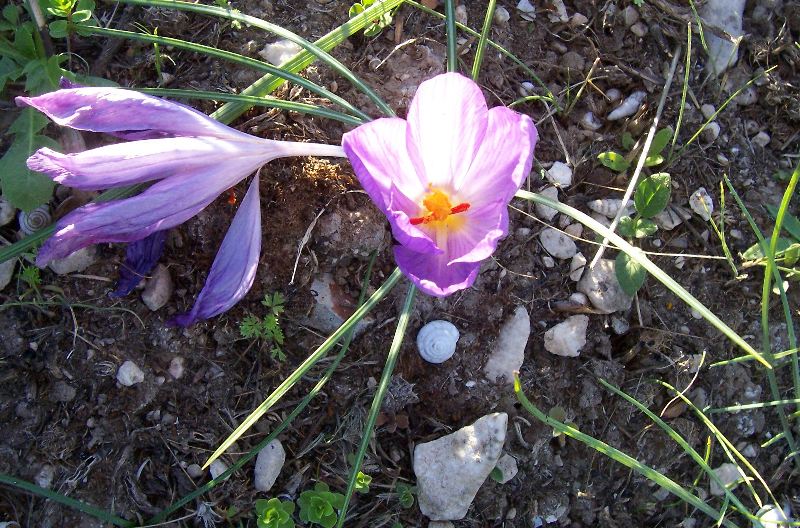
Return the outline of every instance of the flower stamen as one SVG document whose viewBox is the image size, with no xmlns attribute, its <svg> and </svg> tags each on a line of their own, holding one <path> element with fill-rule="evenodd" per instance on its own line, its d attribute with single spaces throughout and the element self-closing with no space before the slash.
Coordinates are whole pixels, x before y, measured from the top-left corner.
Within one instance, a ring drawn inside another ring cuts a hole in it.
<svg viewBox="0 0 800 528">
<path fill-rule="evenodd" d="M 465 212 L 470 208 L 470 204 L 466 202 L 453 206 L 445 193 L 439 190 L 434 190 L 423 199 L 423 205 L 430 213 L 422 216 L 411 218 L 410 223 L 414 225 L 426 224 L 432 222 L 441 222 L 447 219 L 450 215 Z"/>
</svg>

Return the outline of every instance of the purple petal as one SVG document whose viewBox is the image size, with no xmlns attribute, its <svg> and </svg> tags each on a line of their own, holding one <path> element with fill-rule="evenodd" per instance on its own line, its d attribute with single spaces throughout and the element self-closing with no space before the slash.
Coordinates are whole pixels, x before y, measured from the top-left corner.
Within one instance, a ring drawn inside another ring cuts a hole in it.
<svg viewBox="0 0 800 528">
<path fill-rule="evenodd" d="M 47 174 L 55 181 L 61 184 L 85 190 L 95 190 L 115 187 L 164 178 L 216 164 L 225 163 L 230 159 L 252 159 L 255 164 L 259 159 L 263 163 L 276 156 L 270 156 L 271 142 L 253 137 L 246 141 L 211 138 L 188 138 L 183 137 L 145 140 L 109 145 L 74 154 L 62 154 L 44 147 L 28 158 L 27 165 L 30 169 Z"/>
<path fill-rule="evenodd" d="M 260 258 L 261 236 L 261 217 L 257 175 L 253 180 L 236 214 L 215 258 L 203 288 L 190 312 L 176 316 L 170 322 L 177 325 L 186 327 L 201 319 L 206 319 L 228 310 L 246 295 L 253 283 Z"/>
<path fill-rule="evenodd" d="M 432 296 L 443 297 L 462 289 L 470 287 L 474 282 L 478 274 L 480 263 L 456 263 L 448 264 L 446 256 L 415 252 L 399 245 L 394 248 L 395 261 L 400 269 L 421 291 Z"/>
<path fill-rule="evenodd" d="M 37 256 L 37 265 L 42 267 L 54 258 L 62 258 L 83 247 L 101 242 L 129 242 L 139 240 L 158 230 L 164 230 L 180 224 L 192 217 L 214 200 L 217 196 L 243 179 L 261 165 L 250 160 L 233 159 L 224 164 L 211 165 L 200 171 L 175 176 L 158 182 L 139 195 L 130 198 L 108 202 L 88 204 L 68 214 L 57 222 L 55 234 L 44 243 Z"/>
<path fill-rule="evenodd" d="M 454 179 L 468 171 L 478 151 L 487 126 L 487 106 L 479 86 L 469 79 L 457 73 L 446 73 L 424 82 L 420 85 L 409 108 L 407 146 L 412 160 L 426 187 L 430 185 L 452 192 Z"/>
<path fill-rule="evenodd" d="M 172 136 L 206 136 L 224 138 L 239 137 L 245 135 L 212 119 L 206 115 L 187 106 L 126 89 L 103 87 L 84 87 L 63 89 L 36 97 L 17 97 L 16 102 L 18 106 L 29 105 L 44 113 L 57 124 L 81 130 L 110 133 L 130 139 L 139 139 Z"/>
<path fill-rule="evenodd" d="M 529 175 L 538 134 L 535 126 L 529 117 L 503 107 L 496 107 L 489 110 L 487 128 L 479 149 L 468 171 L 454 181 L 455 188 L 473 207 L 500 198 L 508 203 Z"/>
<path fill-rule="evenodd" d="M 459 228 L 450 230 L 447 239 L 447 246 L 446 255 L 449 259 L 449 263 L 480 262 L 493 254 L 499 241 L 508 233 L 508 222 L 507 201 L 502 199 L 482 206 L 472 208 L 464 213 L 466 220 Z"/>
<path fill-rule="evenodd" d="M 430 252 L 439 251 L 428 235 L 410 223 L 409 214 L 414 216 L 423 214 L 418 205 L 427 190 L 410 159 L 406 147 L 406 122 L 396 118 L 383 118 L 365 124 L 343 135 L 342 145 L 362 186 L 373 201 L 389 219 L 395 238 L 403 245 L 415 251 Z"/>
<path fill-rule="evenodd" d="M 129 244 L 126 251 L 126 258 L 120 268 L 119 279 L 116 289 L 110 296 L 114 297 L 121 297 L 129 294 L 153 268 L 161 256 L 163 252 L 167 231 L 157 231 L 142 239 Z"/>
</svg>

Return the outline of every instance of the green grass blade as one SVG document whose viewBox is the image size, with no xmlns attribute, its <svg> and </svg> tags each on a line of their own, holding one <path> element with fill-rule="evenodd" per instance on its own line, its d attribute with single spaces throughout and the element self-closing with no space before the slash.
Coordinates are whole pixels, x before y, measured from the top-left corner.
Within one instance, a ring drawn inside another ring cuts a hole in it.
<svg viewBox="0 0 800 528">
<path fill-rule="evenodd" d="M 75 499 L 63 495 L 52 490 L 40 487 L 24 480 L 0 473 L 0 484 L 8 485 L 45 498 L 82 512 L 108 523 L 125 528 L 133 528 L 136 524 L 121 518 L 109 512 Z"/>
<path fill-rule="evenodd" d="M 164 522 L 168 516 L 186 504 L 191 502 L 212 489 L 218 484 L 223 482 L 236 471 L 240 469 L 259 452 L 290 425 L 327 383 L 345 355 L 352 340 L 353 332 L 349 330 L 344 337 L 341 349 L 318 382 L 292 411 L 269 435 L 218 477 L 210 481 L 203 486 L 186 495 L 155 516 L 148 520 L 148 525 L 156 525 Z M 373 267 L 377 254 L 373 253 L 366 270 L 359 299 L 359 306 L 363 305 L 369 285 Z"/>
<path fill-rule="evenodd" d="M 414 285 L 410 283 L 402 310 L 400 314 L 394 336 L 382 374 L 381 378 L 373 399 L 364 428 L 362 439 L 355 457 L 349 478 L 343 506 L 338 518 L 337 527 L 342 528 L 345 520 L 350 500 L 355 490 L 357 476 L 374 430 L 375 423 L 391 379 L 403 341 L 413 306 L 416 290 Z"/>
<path fill-rule="evenodd" d="M 158 96 L 185 99 L 191 99 L 234 102 L 249 104 L 255 107 L 259 106 L 275 108 L 337 120 L 345 124 L 357 126 L 364 123 L 362 119 L 316 105 L 285 100 L 272 97 L 261 97 L 245 96 L 237 94 L 208 91 L 156 88 L 134 88 L 140 92 Z"/>
<path fill-rule="evenodd" d="M 447 61 L 447 72 L 456 72 L 458 68 L 457 39 L 455 12 L 455 4 L 453 0 L 445 0 L 445 13 Z"/>
<path fill-rule="evenodd" d="M 735 524 L 724 518 L 723 514 L 713 508 L 704 501 L 661 473 L 619 450 L 572 427 L 558 421 L 548 416 L 532 404 L 522 391 L 518 374 L 515 374 L 514 385 L 514 391 L 521 405 L 536 418 L 551 427 L 556 431 L 579 441 L 600 453 L 605 455 L 642 475 L 707 515 L 723 526 L 735 528 Z"/>
<path fill-rule="evenodd" d="M 484 54 L 489 32 L 490 31 L 496 5 L 496 0 L 489 0 L 482 29 L 476 51 L 472 69 L 472 79 L 477 82 L 479 76 Z"/>
<path fill-rule="evenodd" d="M 370 120 L 369 116 L 338 95 L 296 74 L 274 66 L 262 61 L 231 52 L 212 47 L 173 38 L 161 36 L 114 29 L 107 29 L 99 26 L 88 28 L 92 33 L 96 35 L 153 43 L 157 43 L 162 46 L 168 46 L 214 57 L 249 67 L 259 71 L 271 74 L 294 83 L 322 97 L 326 98 L 364 120 Z"/>
<path fill-rule="evenodd" d="M 675 146 L 683 121 L 683 119 L 689 85 L 689 76 L 691 69 L 692 35 L 691 23 L 687 23 L 687 44 L 684 77 L 682 88 L 681 101 L 678 116 L 674 133 L 673 132 L 669 153 L 666 159 L 671 160 L 674 152 Z"/>
<path fill-rule="evenodd" d="M 772 368 L 769 362 L 740 336 L 672 278 L 643 254 L 640 249 L 634 247 L 618 235 L 584 213 L 574 208 L 531 192 L 521 190 L 516 193 L 517 197 L 545 205 L 571 217 L 607 239 L 618 248 L 628 254 L 635 261 L 643 267 L 654 277 L 700 314 L 711 324 L 747 353 L 751 355 L 768 369 Z"/>
<path fill-rule="evenodd" d="M 368 96 L 381 111 L 388 116 L 394 116 L 394 112 L 376 93 L 343 64 L 328 53 L 327 49 L 309 41 L 282 27 L 252 16 L 246 15 L 234 10 L 220 7 L 197 4 L 175 0 L 120 0 L 128 4 L 169 8 L 197 13 L 209 16 L 234 20 L 271 33 L 295 43 L 303 48 L 310 54 L 328 65 L 331 69 L 339 74 Z M 395 3 L 389 1 L 382 3 L 377 3 L 353 19 L 365 23 L 370 23 L 391 10 L 390 4 Z"/>
<path fill-rule="evenodd" d="M 729 412 L 737 412 L 745 410 L 788 405 L 795 405 L 800 404 L 800 399 L 789 399 L 765 402 L 761 402 L 748 404 L 743 404 L 725 407 L 711 409 L 707 411 L 710 414 Z"/>
<path fill-rule="evenodd" d="M 390 292 L 403 275 L 397 267 L 377 291 L 361 306 L 334 332 L 288 377 L 228 436 L 204 464 L 203 468 L 207 467 L 222 454 L 245 432 L 295 385 L 304 374 L 320 359 L 381 300 Z"/>
<path fill-rule="evenodd" d="M 724 366 L 730 364 L 751 361 L 755 358 L 746 354 L 745 356 L 741 356 L 727 360 L 716 362 L 709 365 L 709 368 Z M 788 350 L 773 354 L 772 359 L 777 360 L 797 354 L 799 349 L 793 348 Z M 782 366 L 782 364 L 774 361 L 772 366 L 775 368 Z"/>
</svg>

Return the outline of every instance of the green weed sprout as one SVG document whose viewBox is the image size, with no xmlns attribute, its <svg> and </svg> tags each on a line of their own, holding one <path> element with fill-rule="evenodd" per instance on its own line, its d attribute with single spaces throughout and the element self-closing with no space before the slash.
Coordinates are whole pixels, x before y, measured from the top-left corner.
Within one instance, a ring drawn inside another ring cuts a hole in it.
<svg viewBox="0 0 800 528">
<path fill-rule="evenodd" d="M 415 499 L 414 495 L 417 491 L 417 487 L 408 485 L 408 484 L 400 482 L 395 487 L 395 492 L 397 493 L 398 501 L 401 507 L 405 509 L 411 508 L 414 504 Z"/>
<path fill-rule="evenodd" d="M 267 309 L 268 313 L 263 319 L 253 315 L 246 316 L 240 324 L 239 330 L 242 337 L 250 339 L 260 339 L 273 345 L 270 351 L 270 356 L 279 361 L 283 361 L 287 358 L 281 347 L 284 342 L 284 335 L 280 325 L 279 318 L 284 310 L 284 298 L 281 293 L 276 292 L 271 295 L 267 294 L 261 302 Z"/>
<path fill-rule="evenodd" d="M 284 502 L 276 498 L 272 498 L 268 500 L 262 499 L 255 500 L 255 508 L 257 515 L 257 524 L 258 528 L 295 528 L 295 523 L 292 517 L 295 508 L 294 502 L 288 501 Z"/>
<path fill-rule="evenodd" d="M 98 22 L 93 15 L 95 4 L 94 0 L 49 0 L 49 5 L 46 10 L 52 16 L 57 18 L 49 24 L 49 33 L 54 38 L 66 38 L 72 35 L 77 34 L 83 36 L 88 36 L 92 34 L 89 28 L 97 26 Z"/>
<path fill-rule="evenodd" d="M 364 35 L 367 37 L 372 37 L 380 34 L 380 32 L 391 24 L 393 18 L 391 12 L 386 12 L 378 18 L 373 21 L 371 25 L 367 26 L 364 30 Z M 352 18 L 362 13 L 374 4 L 376 0 L 361 0 L 352 5 L 349 10 L 349 17 Z"/>
<path fill-rule="evenodd" d="M 372 480 L 371 476 L 359 471 L 356 478 L 355 489 L 356 492 L 364 494 L 369 493 L 369 487 Z"/>
<path fill-rule="evenodd" d="M 344 504 L 344 495 L 339 493 L 330 492 L 328 485 L 322 482 L 318 482 L 315 486 L 313 490 L 308 490 L 301 493 L 298 499 L 298 503 L 300 507 L 299 516 L 302 521 L 313 524 L 318 524 L 326 528 L 331 528 L 336 524 L 338 517 L 337 512 L 343 508 Z"/>
</svg>

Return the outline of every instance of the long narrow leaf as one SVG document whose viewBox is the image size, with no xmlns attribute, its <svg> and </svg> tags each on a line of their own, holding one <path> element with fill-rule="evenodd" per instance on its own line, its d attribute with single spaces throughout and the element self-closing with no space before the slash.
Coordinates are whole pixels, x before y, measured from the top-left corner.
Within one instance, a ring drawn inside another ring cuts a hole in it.
<svg viewBox="0 0 800 528">
<path fill-rule="evenodd" d="M 475 54 L 472 71 L 472 79 L 477 83 L 479 76 L 489 32 L 490 31 L 496 4 L 496 0 L 489 0 L 485 15 L 484 22 Z"/>
<path fill-rule="evenodd" d="M 447 61 L 447 72 L 456 72 L 458 68 L 457 39 L 455 13 L 455 4 L 453 0 L 445 0 L 445 13 Z"/>
</svg>

